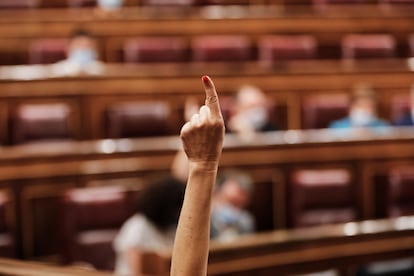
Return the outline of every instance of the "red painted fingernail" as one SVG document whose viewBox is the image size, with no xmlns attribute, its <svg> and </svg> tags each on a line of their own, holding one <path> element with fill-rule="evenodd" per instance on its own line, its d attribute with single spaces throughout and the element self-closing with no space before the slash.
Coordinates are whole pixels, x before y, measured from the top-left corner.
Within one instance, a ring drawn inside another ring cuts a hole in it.
<svg viewBox="0 0 414 276">
<path fill-rule="evenodd" d="M 203 80 L 204 84 L 208 85 L 209 83 L 209 77 L 205 75 L 202 77 L 202 82 Z"/>
</svg>

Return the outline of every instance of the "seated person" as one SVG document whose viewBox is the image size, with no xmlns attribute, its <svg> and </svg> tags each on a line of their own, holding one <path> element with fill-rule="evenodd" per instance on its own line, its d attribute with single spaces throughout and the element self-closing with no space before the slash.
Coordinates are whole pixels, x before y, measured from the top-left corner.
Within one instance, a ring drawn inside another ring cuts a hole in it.
<svg viewBox="0 0 414 276">
<path fill-rule="evenodd" d="M 69 75 L 73 75 L 85 73 L 86 74 L 100 74 L 103 70 L 103 63 L 98 60 L 98 48 L 97 43 L 95 39 L 89 32 L 82 30 L 77 30 L 72 34 L 68 45 L 67 52 L 67 57 L 66 59 L 51 65 L 52 73 L 58 74 Z"/>
<path fill-rule="evenodd" d="M 138 203 L 137 209 L 137 213 L 127 220 L 122 227 L 114 241 L 114 247 L 116 254 L 116 260 L 115 273 L 118 275 L 142 275 L 143 269 L 143 259 L 145 253 L 154 253 L 158 251 L 171 250 L 173 245 L 179 214 L 184 197 L 185 183 L 173 178 L 163 178 L 158 182 L 150 184 L 141 192 Z"/>
<path fill-rule="evenodd" d="M 242 234 L 252 233 L 254 230 L 254 219 L 250 213 L 245 210 L 250 201 L 252 188 L 252 180 L 248 175 L 240 171 L 234 170 L 227 170 L 220 174 L 217 180 L 215 191 L 213 193 L 212 201 L 211 224 L 211 230 L 210 234 L 212 239 L 224 241 L 233 239 Z"/>
<path fill-rule="evenodd" d="M 98 0 L 97 3 L 99 8 L 105 11 L 111 11 L 116 10 L 122 7 L 124 0 Z"/>
<path fill-rule="evenodd" d="M 413 126 L 414 124 L 414 84 L 411 88 L 410 97 L 410 112 L 405 114 L 401 117 L 397 119 L 394 123 L 395 126 Z"/>
<path fill-rule="evenodd" d="M 377 117 L 377 104 L 375 92 L 372 88 L 366 85 L 360 84 L 355 87 L 351 97 L 350 102 L 349 116 L 345 118 L 333 122 L 328 126 L 331 128 L 371 128 L 389 126 L 387 122 L 382 120 Z"/>
<path fill-rule="evenodd" d="M 230 117 L 228 123 L 228 131 L 236 133 L 247 134 L 257 132 L 277 130 L 277 128 L 271 121 L 269 110 L 270 112 L 269 100 L 263 92 L 255 86 L 245 85 L 240 88 L 235 96 L 234 111 Z"/>
<path fill-rule="evenodd" d="M 255 226 L 254 217 L 245 209 L 250 202 L 251 194 L 253 187 L 251 178 L 244 172 L 237 170 L 226 170 L 219 174 L 217 178 L 216 184 L 212 199 L 211 225 L 210 238 L 223 241 L 235 239 L 239 234 L 245 234 L 254 232 Z M 171 167 L 171 173 L 178 179 L 185 182 L 188 177 L 188 161 L 184 151 L 179 151 L 176 155 Z"/>
</svg>

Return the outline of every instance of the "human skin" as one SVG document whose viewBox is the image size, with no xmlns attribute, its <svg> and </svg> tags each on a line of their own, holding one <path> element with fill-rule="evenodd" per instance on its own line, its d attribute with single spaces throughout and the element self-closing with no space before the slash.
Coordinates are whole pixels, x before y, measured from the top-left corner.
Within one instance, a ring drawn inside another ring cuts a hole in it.
<svg viewBox="0 0 414 276">
<path fill-rule="evenodd" d="M 183 143 L 184 150 L 187 156 L 189 164 L 189 172 L 185 195 L 178 225 L 176 237 L 173 250 L 170 275 L 179 276 L 203 276 L 207 274 L 207 266 L 209 245 L 210 229 L 210 220 L 211 200 L 217 174 L 219 159 L 221 154 L 225 128 L 223 118 L 220 109 L 218 96 L 214 85 L 211 79 L 203 75 L 202 80 L 206 96 L 205 104 L 200 109 L 198 113 L 193 115 L 191 119 L 182 127 L 180 135 Z"/>
</svg>

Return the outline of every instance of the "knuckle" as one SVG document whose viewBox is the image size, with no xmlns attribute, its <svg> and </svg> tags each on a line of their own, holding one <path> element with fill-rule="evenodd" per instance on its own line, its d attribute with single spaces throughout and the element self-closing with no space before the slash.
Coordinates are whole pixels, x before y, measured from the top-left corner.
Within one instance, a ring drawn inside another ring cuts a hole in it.
<svg viewBox="0 0 414 276">
<path fill-rule="evenodd" d="M 208 96 L 206 99 L 206 103 L 212 104 L 217 102 L 218 101 L 218 97 L 216 96 Z"/>
</svg>

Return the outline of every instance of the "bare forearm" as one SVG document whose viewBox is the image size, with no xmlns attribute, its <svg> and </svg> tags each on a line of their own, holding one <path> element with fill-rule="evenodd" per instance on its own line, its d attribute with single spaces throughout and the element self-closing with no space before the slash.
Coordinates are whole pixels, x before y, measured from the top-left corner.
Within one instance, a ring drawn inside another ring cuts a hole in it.
<svg viewBox="0 0 414 276">
<path fill-rule="evenodd" d="M 206 275 L 209 244 L 211 197 L 214 186 L 217 173 L 217 162 L 207 162 L 202 164 L 198 164 L 190 163 L 190 168 L 189 177 L 186 190 L 186 194 L 179 221 L 172 263 L 171 275 L 188 276 L 202 276 Z"/>
</svg>

